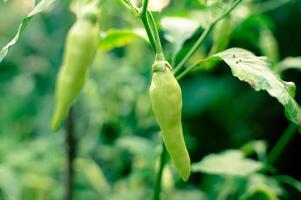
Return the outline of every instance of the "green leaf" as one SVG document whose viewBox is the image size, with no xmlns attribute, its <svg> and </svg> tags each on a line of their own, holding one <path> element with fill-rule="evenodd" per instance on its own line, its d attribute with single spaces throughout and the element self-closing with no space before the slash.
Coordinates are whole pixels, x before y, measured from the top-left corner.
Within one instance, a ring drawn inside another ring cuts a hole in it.
<svg viewBox="0 0 301 200">
<path fill-rule="evenodd" d="M 301 126 L 301 111 L 300 107 L 294 99 L 296 88 L 294 82 L 286 82 L 282 80 L 272 71 L 270 67 L 270 63 L 266 57 L 259 57 L 255 56 L 252 52 L 239 48 L 232 48 L 216 54 L 212 56 L 205 60 L 200 61 L 199 64 L 206 62 L 214 62 L 217 60 L 222 60 L 231 68 L 232 74 L 240 80 L 249 83 L 251 87 L 257 91 L 264 90 L 268 92 L 270 96 L 274 97 L 284 106 L 286 115 L 289 120 L 298 125 Z"/>
<path fill-rule="evenodd" d="M 219 154 L 211 154 L 207 156 L 202 160 L 199 162 L 192 165 L 192 171 L 197 172 L 201 172 L 211 174 L 224 175 L 243 176 L 247 176 L 257 171 L 263 167 L 262 163 L 244 157 L 244 155 L 241 151 L 237 150 L 229 150 Z"/>
<path fill-rule="evenodd" d="M 111 187 L 107 181 L 105 176 L 102 170 L 97 164 L 96 162 L 90 159 L 82 158 L 77 158 L 75 161 L 75 167 L 78 172 L 79 173 L 83 174 L 89 183 L 93 188 L 96 191 L 100 194 L 106 194 L 110 192 L 111 188 Z"/>
<path fill-rule="evenodd" d="M 21 200 L 21 187 L 20 182 L 18 177 L 11 169 L 4 166 L 0 165 L 0 191 L 2 191 L 7 199 L 16 200 Z M 1 196 L 0 198 L 1 200 Z"/>
<path fill-rule="evenodd" d="M 161 26 L 164 32 L 164 36 L 166 39 L 168 41 L 174 45 L 174 54 L 176 54 L 181 48 L 185 41 L 191 37 L 195 32 L 198 29 L 199 25 L 196 21 L 188 18 L 180 17 L 164 17 L 161 21 Z"/>
<path fill-rule="evenodd" d="M 154 146 L 150 141 L 146 139 L 141 137 L 131 136 L 120 137 L 116 142 L 116 147 L 121 149 L 125 149 L 127 150 L 134 155 L 145 159 L 146 160 L 150 159 L 153 160 L 155 155 L 154 150 L 155 147 Z"/>
<path fill-rule="evenodd" d="M 278 175 L 280 176 L 276 176 L 274 177 L 276 181 L 277 179 L 277 181 L 282 184 L 286 184 L 293 187 L 301 193 L 301 182 L 289 176 L 283 175 Z"/>
<path fill-rule="evenodd" d="M 194 189 L 190 189 L 188 190 L 173 190 L 169 193 L 166 194 L 166 192 L 162 195 L 166 195 L 166 198 L 163 199 L 172 200 L 181 200 L 185 199 L 192 200 L 207 200 L 208 198 L 205 193 L 199 190 Z"/>
<path fill-rule="evenodd" d="M 283 192 L 284 192 L 282 188 L 278 182 L 274 179 L 262 174 L 253 174 L 249 177 L 248 178 L 248 182 L 247 191 L 239 198 L 240 200 L 259 199 L 278 200 L 278 196 L 282 196 Z"/>
<path fill-rule="evenodd" d="M 107 32 L 103 34 L 99 43 L 99 48 L 103 50 L 110 50 L 115 48 L 124 46 L 132 42 L 133 40 L 138 38 L 148 42 L 147 36 L 144 30 L 142 29 L 127 30 L 129 29 L 122 30 L 112 29 Z"/>
<path fill-rule="evenodd" d="M 273 63 L 277 63 L 279 60 L 279 52 L 278 43 L 275 37 L 272 32 L 268 28 L 261 30 L 259 40 L 259 46 L 263 55 L 268 57 Z"/>
<path fill-rule="evenodd" d="M 4 47 L 2 49 L 0 52 L 0 63 L 1 63 L 7 54 L 9 50 L 9 48 L 16 44 L 23 32 L 34 16 L 48 9 L 50 5 L 51 5 L 57 0 L 42 0 L 42 1 L 38 3 L 28 15 L 24 18 L 19 26 L 18 30 L 16 34 L 12 40 Z"/>
<path fill-rule="evenodd" d="M 254 153 L 256 153 L 259 158 L 259 160 L 263 161 L 266 157 L 267 149 L 267 145 L 266 141 L 262 140 L 254 140 L 256 141 L 251 141 L 241 147 L 241 148 L 239 149 L 243 151 L 245 155 L 250 155 Z"/>
<path fill-rule="evenodd" d="M 36 172 L 34 173 L 26 173 L 22 174 L 21 181 L 24 186 L 29 188 L 33 188 L 42 191 L 48 191 L 54 188 L 55 184 L 57 184 L 55 180 L 52 177 L 43 175 L 41 174 L 37 174 Z"/>
<path fill-rule="evenodd" d="M 222 0 L 199 0 L 199 2 L 202 6 L 207 7 L 215 5 L 221 6 L 223 2 Z"/>
<path fill-rule="evenodd" d="M 275 67 L 277 72 L 280 73 L 281 73 L 286 70 L 291 69 L 296 69 L 301 70 L 301 57 L 288 57 L 286 58 L 276 65 L 276 67 Z"/>
</svg>

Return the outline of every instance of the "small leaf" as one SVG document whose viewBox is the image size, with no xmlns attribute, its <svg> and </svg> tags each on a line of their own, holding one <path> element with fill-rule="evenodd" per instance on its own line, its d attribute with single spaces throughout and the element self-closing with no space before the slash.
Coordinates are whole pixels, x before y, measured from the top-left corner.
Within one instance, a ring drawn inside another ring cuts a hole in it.
<svg viewBox="0 0 301 200">
<path fill-rule="evenodd" d="M 240 80 L 249 83 L 253 89 L 257 91 L 264 90 L 268 92 L 270 96 L 274 97 L 284 106 L 286 115 L 289 120 L 300 126 L 301 124 L 301 111 L 300 107 L 294 99 L 295 93 L 296 88 L 294 82 L 286 82 L 282 80 L 272 71 L 270 67 L 270 63 L 266 57 L 257 57 L 252 53 L 246 50 L 238 48 L 232 48 L 216 54 L 212 56 L 205 60 L 200 61 L 200 63 L 209 62 L 214 62 L 218 59 L 222 60 L 231 68 L 232 74 Z"/>
<path fill-rule="evenodd" d="M 188 18 L 178 17 L 166 17 L 161 20 L 161 26 L 164 32 L 164 36 L 169 42 L 174 44 L 174 53 L 177 53 L 181 48 L 185 41 L 191 37 L 195 32 L 198 29 L 199 25 L 196 21 Z"/>
<path fill-rule="evenodd" d="M 147 36 L 144 30 L 142 29 L 137 29 L 131 30 L 125 29 L 127 30 L 121 30 L 111 29 L 102 36 L 100 41 L 99 44 L 99 48 L 103 50 L 110 50 L 115 48 L 124 46 L 132 42 L 134 39 L 139 38 L 147 42 L 148 42 Z"/>
<path fill-rule="evenodd" d="M 192 165 L 192 171 L 197 172 L 201 172 L 211 174 L 224 175 L 243 176 L 247 176 L 257 171 L 263 167 L 262 163 L 249 159 L 244 157 L 244 155 L 241 151 L 235 150 L 228 150 L 228 151 L 218 154 L 211 154 L 207 156 L 202 160 L 199 162 Z"/>
<path fill-rule="evenodd" d="M 284 71 L 290 69 L 296 69 L 301 70 L 301 57 L 288 57 L 286 58 L 276 65 L 276 70 L 278 73 L 282 73 Z"/>
<path fill-rule="evenodd" d="M 10 47 L 11 47 L 16 44 L 23 32 L 34 16 L 48 9 L 50 5 L 51 5 L 57 0 L 43 0 L 39 2 L 27 16 L 27 17 L 24 18 L 19 26 L 18 30 L 14 38 L 4 47 L 2 49 L 0 52 L 0 63 L 1 63 L 7 54 Z"/>
</svg>

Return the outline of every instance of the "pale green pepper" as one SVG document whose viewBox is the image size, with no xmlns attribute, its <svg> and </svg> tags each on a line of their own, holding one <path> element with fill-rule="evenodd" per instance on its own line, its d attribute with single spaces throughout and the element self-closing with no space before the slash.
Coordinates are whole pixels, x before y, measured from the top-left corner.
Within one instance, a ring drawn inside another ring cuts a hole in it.
<svg viewBox="0 0 301 200">
<path fill-rule="evenodd" d="M 57 129 L 62 121 L 66 116 L 71 106 L 81 90 L 85 82 L 88 72 L 89 66 L 92 64 L 97 48 L 99 36 L 99 32 L 98 15 L 99 11 L 95 4 L 91 4 L 84 7 L 77 17 L 76 21 L 68 33 L 66 41 L 62 65 L 59 72 L 56 83 L 55 96 L 55 111 L 52 119 L 51 128 L 53 130 Z"/>
<path fill-rule="evenodd" d="M 179 174 L 184 181 L 188 180 L 190 173 L 190 158 L 184 141 L 181 118 L 182 108 L 182 94 L 181 89 L 171 70 L 171 67 L 168 62 L 164 61 L 156 61 L 153 66 L 153 73 L 152 80 L 149 92 L 152 108 L 156 119 L 160 127 L 164 142 L 167 150 Z"/>
</svg>

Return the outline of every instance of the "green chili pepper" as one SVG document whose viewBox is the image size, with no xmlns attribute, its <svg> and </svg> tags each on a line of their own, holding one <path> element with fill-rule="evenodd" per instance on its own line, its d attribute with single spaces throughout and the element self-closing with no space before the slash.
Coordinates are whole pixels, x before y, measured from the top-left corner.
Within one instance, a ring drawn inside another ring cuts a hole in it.
<svg viewBox="0 0 301 200">
<path fill-rule="evenodd" d="M 55 111 L 52 119 L 51 128 L 54 130 L 58 128 L 61 122 L 66 116 L 69 109 L 78 95 L 84 84 L 88 71 L 89 67 L 92 63 L 97 49 L 99 33 L 98 15 L 99 11 L 95 4 L 90 4 L 85 6 L 82 11 L 78 15 L 76 21 L 68 33 L 65 45 L 63 60 L 56 82 L 55 97 L 56 102 L 55 107 Z"/>
<path fill-rule="evenodd" d="M 168 62 L 164 61 L 156 61 L 153 66 L 153 73 L 152 80 L 149 93 L 152 107 L 156 119 L 160 127 L 164 142 L 167 150 L 179 174 L 185 182 L 189 178 L 190 172 L 190 158 L 187 150 L 185 144 L 183 133 L 181 120 L 182 106 L 182 96 L 181 89 L 171 70 L 171 67 Z"/>
</svg>

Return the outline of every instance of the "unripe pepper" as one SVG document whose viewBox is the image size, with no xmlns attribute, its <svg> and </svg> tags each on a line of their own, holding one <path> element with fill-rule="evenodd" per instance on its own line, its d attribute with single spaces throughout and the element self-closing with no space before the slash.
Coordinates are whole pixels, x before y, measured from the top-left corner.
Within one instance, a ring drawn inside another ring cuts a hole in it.
<svg viewBox="0 0 301 200">
<path fill-rule="evenodd" d="M 78 95 L 84 84 L 88 71 L 90 65 L 92 64 L 97 48 L 99 36 L 99 32 L 98 15 L 99 11 L 95 4 L 91 4 L 84 7 L 82 11 L 78 15 L 76 21 L 68 33 L 66 41 L 62 64 L 57 78 L 55 92 L 55 111 L 52 120 L 51 127 L 53 130 L 57 129 L 63 119 L 65 118 L 70 107 Z"/>
<path fill-rule="evenodd" d="M 160 127 L 164 142 L 167 150 L 181 178 L 185 181 L 189 178 L 190 172 L 190 158 L 184 140 L 181 120 L 182 106 L 182 94 L 181 89 L 171 70 L 171 67 L 168 62 L 164 61 L 156 61 L 153 66 L 153 71 L 152 80 L 149 92 L 152 108 L 156 119 Z"/>
</svg>

